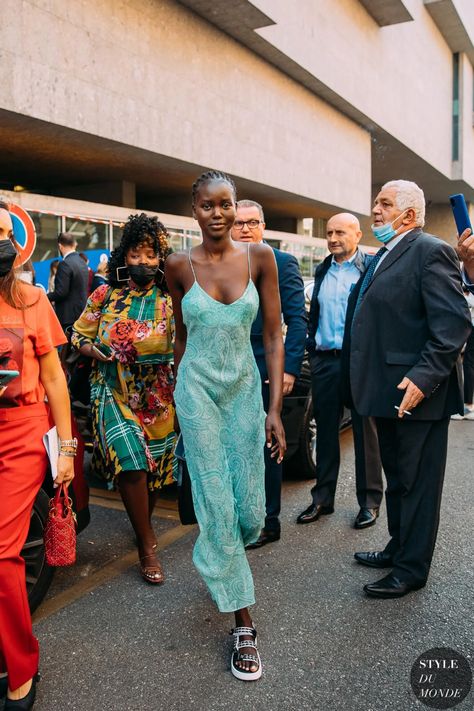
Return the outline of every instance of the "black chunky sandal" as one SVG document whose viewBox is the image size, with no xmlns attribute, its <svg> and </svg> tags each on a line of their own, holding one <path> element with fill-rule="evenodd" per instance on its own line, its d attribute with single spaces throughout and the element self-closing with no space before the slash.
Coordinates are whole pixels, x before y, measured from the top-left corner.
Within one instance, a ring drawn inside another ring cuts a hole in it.
<svg viewBox="0 0 474 711">
<path fill-rule="evenodd" d="M 238 679 L 246 681 L 254 681 L 259 679 L 262 674 L 262 665 L 259 653 L 257 649 L 257 633 L 255 627 L 236 627 L 229 632 L 234 635 L 234 645 L 231 658 L 231 672 Z M 257 665 L 256 671 L 248 671 L 236 665 L 237 661 L 249 662 Z M 241 648 L 252 648 L 255 652 L 254 654 L 241 652 Z M 240 640 L 240 636 L 252 635 L 253 639 Z"/>
</svg>

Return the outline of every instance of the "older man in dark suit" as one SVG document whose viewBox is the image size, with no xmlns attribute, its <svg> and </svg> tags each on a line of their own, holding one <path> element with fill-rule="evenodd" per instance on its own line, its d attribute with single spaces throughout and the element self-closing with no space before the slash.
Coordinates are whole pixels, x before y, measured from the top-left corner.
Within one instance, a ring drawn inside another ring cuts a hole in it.
<svg viewBox="0 0 474 711">
<path fill-rule="evenodd" d="M 277 263 L 282 315 L 287 328 L 285 343 L 285 360 L 283 390 L 283 395 L 290 394 L 301 369 L 304 354 L 306 334 L 306 316 L 304 304 L 304 287 L 297 260 L 293 255 L 274 249 L 275 258 Z M 265 525 L 258 540 L 249 548 L 256 548 L 278 540 L 280 536 L 280 524 L 282 465 L 270 457 L 269 450 L 265 447 L 265 468 L 266 516 Z M 265 223 L 263 210 L 260 204 L 251 200 L 242 200 L 237 203 L 237 214 L 232 233 L 233 240 L 248 242 L 261 242 L 264 237 Z M 262 381 L 262 392 L 265 410 L 267 411 L 269 402 L 269 390 L 264 348 L 262 315 L 260 309 L 251 329 L 251 343 Z"/>
<path fill-rule="evenodd" d="M 391 574 L 363 588 L 369 596 L 384 598 L 400 597 L 426 584 L 436 540 L 447 451 L 448 427 L 451 415 L 463 409 L 459 353 L 471 330 L 469 311 L 461 287 L 461 278 L 457 256 L 448 244 L 424 232 L 425 202 L 423 192 L 415 183 L 398 179 L 385 184 L 375 199 L 373 233 L 383 245 L 349 299 L 345 346 L 350 349 L 349 373 L 352 401 L 359 414 L 376 417 L 382 463 L 387 479 L 386 500 L 390 541 L 382 552 L 355 553 L 355 558 L 361 564 L 376 568 L 391 568 Z"/>
<path fill-rule="evenodd" d="M 58 249 L 63 259 L 58 266 L 55 281 L 54 291 L 48 293 L 49 300 L 54 303 L 56 313 L 64 331 L 75 322 L 84 309 L 87 299 L 89 274 L 87 265 L 76 251 L 77 243 L 73 235 L 65 232 L 58 235 Z"/>
</svg>

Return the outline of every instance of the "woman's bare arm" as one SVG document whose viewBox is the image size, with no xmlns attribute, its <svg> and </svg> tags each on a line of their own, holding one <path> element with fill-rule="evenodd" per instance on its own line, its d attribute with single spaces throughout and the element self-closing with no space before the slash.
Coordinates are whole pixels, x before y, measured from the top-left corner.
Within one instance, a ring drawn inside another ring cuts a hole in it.
<svg viewBox="0 0 474 711">
<path fill-rule="evenodd" d="M 165 268 L 165 276 L 172 302 L 175 325 L 174 360 L 174 368 L 175 382 L 178 374 L 179 364 L 186 348 L 187 331 L 183 321 L 181 302 L 184 295 L 184 290 L 181 278 L 187 257 L 184 254 L 176 253 L 171 255 L 166 259 Z"/>
<path fill-rule="evenodd" d="M 56 349 L 39 357 L 40 373 L 40 380 L 46 392 L 54 421 L 60 440 L 70 440 L 72 436 L 70 402 L 65 375 L 62 369 Z M 74 477 L 74 458 L 59 455 L 58 460 L 58 471 L 56 483 L 69 483 Z"/>
</svg>

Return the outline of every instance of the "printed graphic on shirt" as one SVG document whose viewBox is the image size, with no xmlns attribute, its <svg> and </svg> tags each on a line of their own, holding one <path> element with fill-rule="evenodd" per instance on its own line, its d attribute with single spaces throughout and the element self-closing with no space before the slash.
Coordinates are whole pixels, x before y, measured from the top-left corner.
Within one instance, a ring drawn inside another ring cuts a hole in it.
<svg viewBox="0 0 474 711">
<path fill-rule="evenodd" d="M 20 372 L 20 376 L 10 381 L 7 385 L 4 391 L 0 396 L 0 408 L 4 408 L 17 406 L 21 393 L 21 376 L 23 365 L 24 349 L 23 344 L 24 332 L 24 328 L 0 328 L 0 370 L 16 370 Z"/>
</svg>

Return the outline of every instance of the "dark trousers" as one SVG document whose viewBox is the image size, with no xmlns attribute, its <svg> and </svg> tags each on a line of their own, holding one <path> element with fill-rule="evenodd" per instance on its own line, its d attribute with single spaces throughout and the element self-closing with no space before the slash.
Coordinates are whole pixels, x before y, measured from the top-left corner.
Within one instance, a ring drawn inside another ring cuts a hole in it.
<svg viewBox="0 0 474 711">
<path fill-rule="evenodd" d="M 341 359 L 331 353 L 325 355 L 317 354 L 312 355 L 310 360 L 311 368 L 313 408 L 316 422 L 316 483 L 311 492 L 314 504 L 333 506 L 340 465 L 339 427 L 343 411 L 343 401 L 341 383 Z M 352 410 L 352 417 L 355 455 L 356 487 L 357 499 L 360 507 L 378 508 L 383 498 L 383 486 L 381 466 L 375 423 L 371 418 L 363 418 Z"/>
<path fill-rule="evenodd" d="M 265 446 L 264 450 L 265 464 L 265 483 L 266 505 L 266 516 L 264 530 L 275 532 L 280 532 L 280 525 L 279 516 L 281 508 L 281 493 L 283 465 L 277 463 L 277 458 L 271 458 L 269 449 Z M 262 383 L 262 395 L 265 412 L 268 412 L 269 402 L 269 385 L 266 383 Z"/>
<path fill-rule="evenodd" d="M 465 348 L 463 360 L 464 390 L 464 403 L 469 404 L 473 404 L 474 384 L 474 329 L 470 335 Z"/>
<path fill-rule="evenodd" d="M 385 549 L 393 558 L 393 575 L 410 584 L 424 583 L 428 576 L 437 534 L 447 451 L 449 417 L 436 421 L 414 421 L 383 418 L 376 419 L 382 462 L 387 480 L 386 501 L 389 533 L 391 538 Z"/>
</svg>

